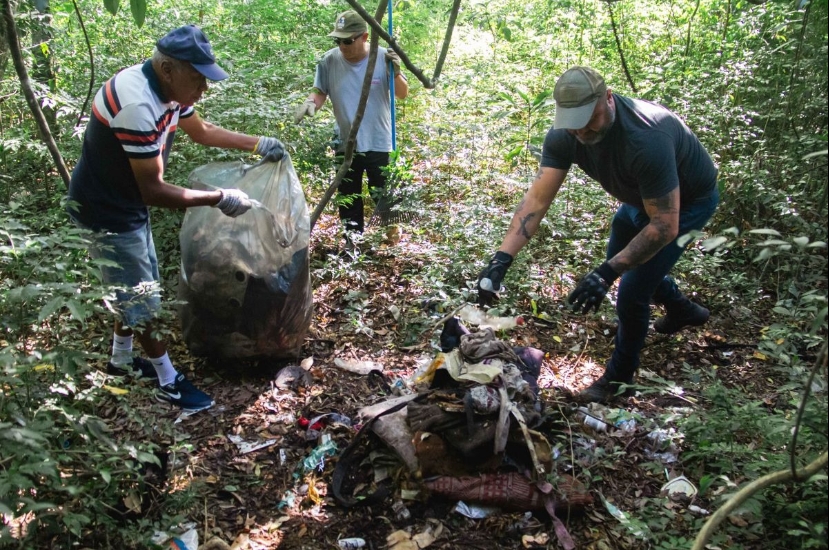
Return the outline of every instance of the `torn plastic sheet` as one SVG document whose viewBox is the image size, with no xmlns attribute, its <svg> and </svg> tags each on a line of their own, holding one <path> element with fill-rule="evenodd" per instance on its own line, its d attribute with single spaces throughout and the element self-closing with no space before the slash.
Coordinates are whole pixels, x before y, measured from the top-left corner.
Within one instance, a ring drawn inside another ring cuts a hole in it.
<svg viewBox="0 0 829 550">
<path fill-rule="evenodd" d="M 236 445 L 239 450 L 240 454 L 246 454 L 275 444 L 278 440 L 272 439 L 261 441 L 253 441 L 251 442 L 243 440 L 239 435 L 229 435 L 228 439 Z"/>
</svg>

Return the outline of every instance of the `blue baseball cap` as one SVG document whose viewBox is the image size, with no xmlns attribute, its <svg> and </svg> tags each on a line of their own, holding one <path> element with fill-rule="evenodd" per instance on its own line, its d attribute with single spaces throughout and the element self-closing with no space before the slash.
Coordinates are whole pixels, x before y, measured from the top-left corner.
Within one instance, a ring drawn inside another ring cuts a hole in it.
<svg viewBox="0 0 829 550">
<path fill-rule="evenodd" d="M 217 81 L 226 79 L 229 75 L 220 67 L 216 63 L 216 59 L 206 35 L 195 25 L 186 25 L 173 30 L 156 42 L 157 49 L 163 54 L 178 60 L 189 62 L 193 68 L 210 80 Z"/>
</svg>

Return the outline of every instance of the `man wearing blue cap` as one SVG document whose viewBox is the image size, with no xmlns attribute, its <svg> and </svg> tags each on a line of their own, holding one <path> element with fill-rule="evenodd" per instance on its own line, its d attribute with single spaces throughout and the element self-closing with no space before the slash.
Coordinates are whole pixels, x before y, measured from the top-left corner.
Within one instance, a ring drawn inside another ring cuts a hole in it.
<svg viewBox="0 0 829 550">
<path fill-rule="evenodd" d="M 106 369 L 112 374 L 158 379 L 157 398 L 189 410 L 200 410 L 213 406 L 213 400 L 179 373 L 172 364 L 164 343 L 153 334 L 152 321 L 159 304 L 159 296 L 155 287 L 160 277 L 152 235 L 148 207 L 177 208 L 212 206 L 231 217 L 242 215 L 253 206 L 246 193 L 236 189 L 205 191 L 187 189 L 165 182 L 164 172 L 177 128 L 181 128 L 197 143 L 208 146 L 252 151 L 271 161 L 279 161 L 284 153 L 284 146 L 277 138 L 252 136 L 223 129 L 202 120 L 192 107 L 208 88 L 207 80 L 220 81 L 229 75 L 218 66 L 209 41 L 200 28 L 190 25 L 175 29 L 160 39 L 151 59 L 120 72 L 107 81 L 96 94 L 81 153 L 70 182 L 68 211 L 75 223 L 94 232 L 89 255 L 112 262 L 102 268 L 103 282 L 123 287 L 117 294 L 116 307 L 121 317 L 115 324 L 111 359 Z M 132 357 L 133 331 L 131 327 L 142 327 L 134 333 L 149 358 Z"/>
<path fill-rule="evenodd" d="M 537 230 L 572 165 L 576 164 L 622 204 L 612 221 L 606 259 L 581 279 L 566 301 L 576 311 L 598 310 L 610 287 L 621 277 L 616 306 L 619 322 L 613 353 L 602 376 L 578 395 L 582 401 L 605 402 L 620 392 L 623 384 L 632 384 L 648 329 L 651 301 L 663 305 L 667 313 L 653 324 L 657 332 L 669 334 L 688 326 L 700 326 L 708 320 L 709 311 L 685 297 L 668 274 L 684 250 L 677 237 L 702 228 L 712 215 L 719 201 L 716 166 L 696 136 L 677 116 L 662 106 L 612 93 L 599 73 L 588 67 L 572 67 L 559 78 L 554 89 L 556 108 L 554 126 L 545 137 L 540 167 L 531 186 L 518 207 L 503 242 L 481 274 L 478 282 L 479 302 L 484 306 L 494 299 L 513 258 Z"/>
</svg>

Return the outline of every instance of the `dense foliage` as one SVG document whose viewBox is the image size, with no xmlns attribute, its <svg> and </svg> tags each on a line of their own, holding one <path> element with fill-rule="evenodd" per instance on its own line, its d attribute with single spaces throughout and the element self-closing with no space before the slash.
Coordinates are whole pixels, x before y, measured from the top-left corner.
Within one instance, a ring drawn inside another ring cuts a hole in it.
<svg viewBox="0 0 829 550">
<path fill-rule="evenodd" d="M 552 88 L 558 74 L 572 64 L 589 64 L 603 73 L 615 91 L 660 102 L 684 117 L 719 164 L 722 201 L 705 241 L 682 259 L 679 270 L 693 288 L 703 288 L 717 308 L 743 311 L 758 323 L 758 356 L 786 382 L 762 399 L 725 384 L 711 365 L 685 365 L 689 385 L 704 395 L 705 411 L 683 420 L 686 465 L 706 481 L 701 492 L 727 497 L 735 483 L 787 467 L 792 421 L 809 371 L 827 334 L 827 84 L 827 1 L 666 0 L 464 2 L 447 62 L 435 90 L 427 90 L 413 80 L 411 97 L 398 106 L 398 177 L 406 181 L 416 222 L 411 230 L 429 256 L 419 271 L 406 274 L 425 302 L 457 303 L 468 298 L 476 272 L 496 246 L 537 164 L 535 156 L 553 117 Z M 0 34 L 0 350 L 0 544 L 51 539 L 96 547 L 135 546 L 156 528 L 172 525 L 194 495 L 180 490 L 152 515 L 146 471 L 162 467 L 156 452 L 172 426 L 142 416 L 91 367 L 107 350 L 109 336 L 102 289 L 84 251 L 83 234 L 68 223 L 60 202 L 65 191 L 22 95 L 3 30 Z M 31 80 L 69 169 L 78 158 L 92 72 L 85 40 L 89 37 L 94 63 L 91 93 L 116 71 L 148 57 L 157 38 L 176 25 L 196 22 L 205 29 L 231 78 L 212 87 L 198 108 L 203 117 L 224 127 L 258 135 L 276 135 L 287 144 L 313 207 L 333 177 L 329 148 L 334 118 L 325 111 L 301 127 L 291 123 L 292 108 L 303 100 L 312 82 L 315 60 L 332 45 L 326 37 L 331 20 L 346 4 L 282 0 L 148 2 L 140 28 L 124 5 L 114 17 L 100 0 L 78 0 L 84 33 L 72 2 L 19 3 L 15 17 Z M 571 175 L 537 236 L 517 260 L 509 291 L 500 308 L 556 318 L 561 293 L 601 255 L 612 203 L 578 171 Z M 750 548 L 755 540 L 789 541 L 790 547 L 827 548 L 826 475 L 807 484 L 770 490 L 753 499 L 749 510 L 768 519 L 743 533 L 729 525 L 729 548 Z M 394 32 L 410 58 L 429 75 L 438 55 L 451 1 L 397 1 Z M 827 400 L 825 364 L 808 402 L 798 454 L 809 458 L 827 447 Z M 153 221 L 164 281 L 171 286 L 177 276 L 179 211 L 153 211 Z M 236 153 L 195 147 L 181 136 L 171 158 L 168 180 L 183 185 L 190 170 L 204 162 L 248 157 Z M 656 503 L 647 503 L 640 513 L 651 520 L 642 548 L 689 548 Z M 329 264 L 314 271 L 318 285 L 346 276 L 357 283 L 367 275 L 360 264 Z M 117 438 L 98 416 L 111 407 L 123 408 L 123 430 L 142 437 Z M 347 296 L 355 330 L 371 330 L 361 316 L 359 287 Z M 411 341 L 426 323 L 413 308 L 403 310 Z M 146 518 L 124 527 L 123 519 L 139 515 Z"/>
</svg>

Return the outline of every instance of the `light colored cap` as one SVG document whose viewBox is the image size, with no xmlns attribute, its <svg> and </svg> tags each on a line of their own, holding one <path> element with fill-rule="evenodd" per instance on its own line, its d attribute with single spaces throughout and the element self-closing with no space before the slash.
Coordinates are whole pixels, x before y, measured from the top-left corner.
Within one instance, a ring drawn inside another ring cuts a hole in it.
<svg viewBox="0 0 829 550">
<path fill-rule="evenodd" d="M 554 128 L 580 130 L 588 124 L 598 100 L 606 93 L 607 89 L 604 79 L 599 73 L 588 67 L 577 66 L 569 69 L 558 79 L 554 89 L 554 97 L 556 105 Z"/>
</svg>

